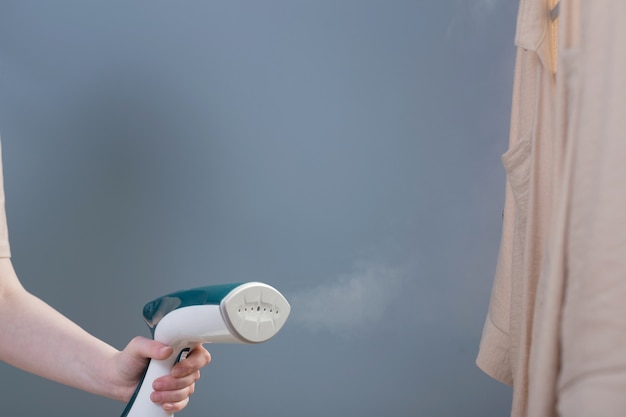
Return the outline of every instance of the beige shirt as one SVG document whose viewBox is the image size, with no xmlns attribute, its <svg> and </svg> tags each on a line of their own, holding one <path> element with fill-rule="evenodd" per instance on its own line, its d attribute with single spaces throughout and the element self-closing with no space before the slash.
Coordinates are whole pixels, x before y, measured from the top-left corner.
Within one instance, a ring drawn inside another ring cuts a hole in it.
<svg viewBox="0 0 626 417">
<path fill-rule="evenodd" d="M 507 178 L 501 246 L 488 316 L 484 329 L 477 364 L 494 378 L 513 386 L 512 416 L 550 417 L 555 416 L 626 416 L 626 46 L 626 3 L 622 0 L 561 0 L 559 18 L 555 21 L 549 16 L 555 2 L 547 0 L 521 0 L 516 37 L 517 51 L 509 149 L 503 157 Z"/>
<path fill-rule="evenodd" d="M 2 167 L 2 155 L 1 144 L 0 147 L 0 258 L 5 258 L 10 257 L 10 249 L 9 245 L 7 224 L 6 219 L 5 206 L 4 187 Z"/>
</svg>

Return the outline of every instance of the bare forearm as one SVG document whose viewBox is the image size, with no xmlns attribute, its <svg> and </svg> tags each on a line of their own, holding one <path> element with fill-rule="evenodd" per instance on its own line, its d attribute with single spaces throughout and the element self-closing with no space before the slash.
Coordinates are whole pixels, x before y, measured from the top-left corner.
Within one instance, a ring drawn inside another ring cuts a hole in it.
<svg viewBox="0 0 626 417">
<path fill-rule="evenodd" d="M 172 348 L 157 341 L 136 336 L 121 352 L 91 335 L 42 301 L 24 290 L 15 274 L 10 260 L 3 257 L 0 261 L 0 359 L 22 369 L 46 378 L 96 394 L 126 402 L 130 399 L 150 359 L 164 360 L 173 354 Z M 157 378 L 154 382 L 151 399 L 170 413 L 180 411 L 186 406 L 192 393 L 201 368 L 209 363 L 210 355 L 201 345 L 192 350 L 187 358 L 173 367 L 171 374 Z"/>
<path fill-rule="evenodd" d="M 40 376 L 93 393 L 117 399 L 124 399 L 125 394 L 117 392 L 110 379 L 107 367 L 119 351 L 94 337 L 39 299 L 23 289 L 14 272 L 9 260 L 3 258 L 0 262 L 0 344 L 0 359 L 17 367 Z"/>
</svg>

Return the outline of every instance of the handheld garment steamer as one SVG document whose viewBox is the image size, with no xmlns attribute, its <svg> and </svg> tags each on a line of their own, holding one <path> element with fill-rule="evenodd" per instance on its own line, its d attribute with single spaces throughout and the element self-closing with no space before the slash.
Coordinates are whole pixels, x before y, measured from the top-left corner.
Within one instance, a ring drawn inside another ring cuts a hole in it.
<svg viewBox="0 0 626 417">
<path fill-rule="evenodd" d="M 283 326 L 290 312 L 290 305 L 281 293 L 269 285 L 257 282 L 207 286 L 168 294 L 146 304 L 143 311 L 144 318 L 152 333 L 153 338 L 172 347 L 174 353 L 166 360 L 151 360 L 145 374 L 121 417 L 169 417 L 173 416 L 151 401 L 152 383 L 158 377 L 169 374 L 172 368 L 177 362 L 185 357 L 190 348 L 199 343 L 261 343 L 273 337 Z"/>
</svg>

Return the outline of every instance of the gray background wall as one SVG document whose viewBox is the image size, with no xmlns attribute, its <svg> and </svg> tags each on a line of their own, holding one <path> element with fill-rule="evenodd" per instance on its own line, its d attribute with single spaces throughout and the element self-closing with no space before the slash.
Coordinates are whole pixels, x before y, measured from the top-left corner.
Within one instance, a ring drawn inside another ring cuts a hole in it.
<svg viewBox="0 0 626 417">
<path fill-rule="evenodd" d="M 180 416 L 508 416 L 510 390 L 484 375 L 473 365 L 488 301 L 499 240 L 504 181 L 499 155 L 506 151 L 513 67 L 516 2 L 500 0 L 411 1 L 407 0 L 143 1 L 2 1 L 0 5 L 0 114 L 9 228 L 15 266 L 26 287 L 91 332 L 121 349 L 134 334 L 148 335 L 140 315 L 144 302 L 172 290 L 229 281 L 261 280 L 280 288 L 293 304 L 293 316 L 278 337 L 259 346 L 210 346 L 214 361 L 205 371 L 190 405 Z M 2 414 L 9 416 L 117 416 L 124 405 L 79 392 L 0 365 Z"/>
</svg>

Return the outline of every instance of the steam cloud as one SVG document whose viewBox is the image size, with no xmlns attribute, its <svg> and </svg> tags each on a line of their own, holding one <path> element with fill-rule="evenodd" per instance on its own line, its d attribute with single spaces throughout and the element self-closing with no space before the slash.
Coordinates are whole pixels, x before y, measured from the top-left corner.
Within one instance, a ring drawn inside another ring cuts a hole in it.
<svg viewBox="0 0 626 417">
<path fill-rule="evenodd" d="M 335 332 L 343 332 L 364 327 L 381 320 L 390 304 L 397 298 L 402 288 L 406 273 L 402 268 L 392 268 L 377 263 L 367 262 L 357 262 L 350 273 L 342 275 L 332 282 L 325 284 L 294 294 L 290 296 L 292 307 L 292 319 L 312 330 L 323 330 Z"/>
</svg>

